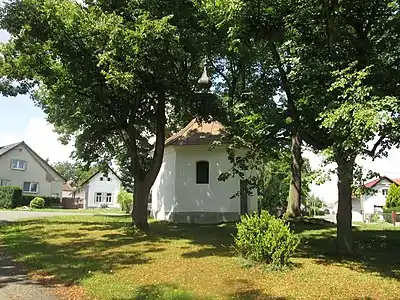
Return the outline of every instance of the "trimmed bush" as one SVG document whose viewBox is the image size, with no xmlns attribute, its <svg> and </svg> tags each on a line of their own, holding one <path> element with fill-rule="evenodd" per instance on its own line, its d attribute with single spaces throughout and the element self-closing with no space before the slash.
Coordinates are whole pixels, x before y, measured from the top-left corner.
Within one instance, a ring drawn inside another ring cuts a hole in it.
<svg viewBox="0 0 400 300">
<path fill-rule="evenodd" d="M 35 197 L 30 203 L 30 207 L 33 208 L 38 208 L 36 209 L 44 208 L 45 204 L 45 200 L 43 198 L 39 197 Z"/>
<path fill-rule="evenodd" d="M 17 207 L 19 202 L 22 200 L 22 190 L 20 187 L 12 186 L 1 186 L 0 189 L 0 208 L 6 208 L 8 209 Z"/>
<path fill-rule="evenodd" d="M 234 239 L 234 246 L 239 255 L 254 262 L 265 263 L 270 265 L 274 268 L 281 268 L 287 265 L 290 258 L 299 244 L 300 240 L 297 234 L 292 233 L 288 225 L 283 221 L 272 216 L 266 211 L 262 211 L 260 215 L 257 214 L 241 216 L 241 222 L 237 224 L 237 234 Z"/>
<path fill-rule="evenodd" d="M 29 206 L 31 201 L 35 198 L 38 197 L 43 198 L 45 202 L 45 207 L 49 207 L 53 205 L 61 205 L 61 199 L 57 197 L 49 197 L 38 195 L 22 195 L 22 199 L 18 202 L 16 206 L 20 207 L 23 206 Z"/>
<path fill-rule="evenodd" d="M 133 194 L 128 192 L 124 189 L 121 189 L 117 197 L 117 202 L 121 205 L 121 209 L 127 213 L 130 213 L 132 209 L 133 198 Z"/>
</svg>

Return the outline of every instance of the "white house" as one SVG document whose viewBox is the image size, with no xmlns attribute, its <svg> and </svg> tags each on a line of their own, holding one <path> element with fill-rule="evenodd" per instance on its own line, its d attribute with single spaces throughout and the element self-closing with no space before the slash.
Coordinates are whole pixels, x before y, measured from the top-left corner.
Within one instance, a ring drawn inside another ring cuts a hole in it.
<svg viewBox="0 0 400 300">
<path fill-rule="evenodd" d="M 65 181 L 65 179 L 53 168 L 24 142 L 21 142 L 0 147 L 0 186 L 18 186 L 22 188 L 24 194 L 31 195 L 35 195 L 47 197 L 57 197 L 61 198 L 62 194 L 62 187 Z"/>
<path fill-rule="evenodd" d="M 83 208 L 99 208 L 103 207 L 114 208 L 120 208 L 120 205 L 117 201 L 118 194 L 121 188 L 121 180 L 115 172 L 110 168 L 108 174 L 104 174 L 103 172 L 97 172 L 81 184 L 80 188 L 75 191 L 75 198 L 79 198 L 83 203 Z"/>
<path fill-rule="evenodd" d="M 214 141 L 220 139 L 223 134 L 223 126 L 217 122 L 199 124 L 194 118 L 185 128 L 166 140 L 163 161 L 162 165 L 151 192 L 151 215 L 157 219 L 175 222 L 196 223 L 214 223 L 238 220 L 241 214 L 249 213 L 257 210 L 257 196 L 255 190 L 251 196 L 246 193 L 246 182 L 237 177 L 222 182 L 218 180 L 219 175 L 232 167 L 228 159 L 225 146 L 219 146 L 211 150 L 209 145 Z M 231 197 L 241 190 L 240 196 Z"/>
<path fill-rule="evenodd" d="M 365 216 L 376 213 L 383 212 L 383 208 L 385 204 L 389 188 L 391 184 L 400 185 L 400 179 L 393 179 L 383 176 L 365 184 L 365 187 L 373 189 L 375 191 L 370 195 L 363 195 L 358 199 L 353 199 L 353 221 L 360 221 L 365 220 Z"/>
</svg>

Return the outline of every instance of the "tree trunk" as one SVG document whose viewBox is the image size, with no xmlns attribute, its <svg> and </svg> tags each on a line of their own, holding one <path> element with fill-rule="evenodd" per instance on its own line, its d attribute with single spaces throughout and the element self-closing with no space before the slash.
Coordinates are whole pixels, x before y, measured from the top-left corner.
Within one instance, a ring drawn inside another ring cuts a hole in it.
<svg viewBox="0 0 400 300">
<path fill-rule="evenodd" d="M 301 138 L 298 133 L 292 134 L 291 156 L 292 160 L 291 167 L 291 180 L 288 201 L 287 209 L 286 214 L 291 217 L 296 217 L 301 215 L 301 170 L 302 166 L 301 145 Z"/>
<path fill-rule="evenodd" d="M 149 185 L 145 181 L 138 180 L 135 181 L 134 194 L 134 203 L 133 208 L 131 213 L 132 217 L 132 225 L 143 231 L 148 231 L 149 226 L 147 220 L 147 208 L 149 199 L 150 189 Z"/>
<path fill-rule="evenodd" d="M 156 139 L 153 156 L 148 170 L 146 173 L 144 166 L 141 166 L 138 162 L 138 154 L 136 144 L 136 140 L 132 145 L 132 155 L 134 162 L 132 166 L 132 172 L 134 175 L 134 203 L 131 215 L 132 215 L 132 225 L 141 230 L 148 231 L 149 228 L 147 220 L 147 212 L 150 190 L 158 174 L 163 160 L 165 141 L 165 126 L 166 124 L 165 109 L 166 96 L 164 91 L 161 91 L 158 95 L 158 102 L 156 108 L 155 120 L 156 124 Z"/>
<path fill-rule="evenodd" d="M 338 165 L 338 200 L 337 223 L 337 251 L 339 255 L 348 255 L 353 253 L 352 224 L 352 190 L 353 172 L 355 159 L 352 158 L 348 159 L 344 159 L 340 157 L 336 157 L 336 161 Z"/>
</svg>

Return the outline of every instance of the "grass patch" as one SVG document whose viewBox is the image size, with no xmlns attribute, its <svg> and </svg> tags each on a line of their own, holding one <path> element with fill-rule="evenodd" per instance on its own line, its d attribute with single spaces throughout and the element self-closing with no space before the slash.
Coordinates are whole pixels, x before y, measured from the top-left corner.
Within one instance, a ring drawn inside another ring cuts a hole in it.
<svg viewBox="0 0 400 300">
<path fill-rule="evenodd" d="M 361 226 L 354 229 L 357 249 L 357 255 L 352 258 L 338 260 L 334 255 L 334 245 L 335 227 L 329 224 L 312 220 L 292 222 L 292 228 L 302 236 L 302 243 L 292 262 L 294 266 L 282 272 L 266 272 L 262 269 L 243 265 L 231 252 L 232 234 L 236 232 L 233 225 L 215 226 L 176 225 L 153 221 L 150 225 L 151 231 L 149 235 L 138 234 L 129 229 L 130 219 L 126 217 L 94 216 L 65 216 L 40 219 L 23 220 L 0 228 L 1 238 L 8 251 L 34 275 L 50 276 L 57 282 L 80 285 L 91 299 L 108 300 L 157 299 L 380 299 L 400 299 L 400 257 L 397 252 L 400 247 L 400 227 Z"/>
<path fill-rule="evenodd" d="M 106 208 L 80 209 L 73 209 L 53 208 L 49 208 L 35 209 L 29 208 L 28 210 L 21 207 L 17 207 L 17 208 L 10 210 L 13 211 L 26 211 L 51 212 L 63 212 L 80 213 L 84 213 L 105 214 L 125 214 L 127 213 L 119 209 L 113 208 Z"/>
</svg>

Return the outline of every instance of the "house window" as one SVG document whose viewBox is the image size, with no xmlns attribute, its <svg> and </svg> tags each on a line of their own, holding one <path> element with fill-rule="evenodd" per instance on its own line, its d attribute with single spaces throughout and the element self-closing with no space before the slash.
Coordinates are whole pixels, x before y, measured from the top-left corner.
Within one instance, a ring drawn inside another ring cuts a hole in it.
<svg viewBox="0 0 400 300">
<path fill-rule="evenodd" d="M 4 179 L 0 179 L 0 186 L 10 186 L 11 185 L 11 181 L 9 180 Z"/>
<path fill-rule="evenodd" d="M 96 203 L 102 202 L 102 193 L 98 192 L 96 193 L 95 194 L 95 199 L 94 199 Z"/>
<path fill-rule="evenodd" d="M 106 202 L 111 203 L 112 201 L 112 193 L 107 193 L 106 196 Z"/>
<path fill-rule="evenodd" d="M 103 181 L 105 179 L 102 177 L 100 177 L 100 181 Z"/>
<path fill-rule="evenodd" d="M 198 161 L 196 164 L 196 183 L 199 184 L 208 184 L 209 182 L 209 162 L 207 161 Z"/>
<path fill-rule="evenodd" d="M 112 179 L 108 177 L 107 180 L 108 181 L 110 182 L 111 180 Z"/>
<path fill-rule="evenodd" d="M 26 161 L 16 159 L 12 159 L 11 162 L 11 169 L 16 170 L 25 170 L 26 168 L 26 163 L 27 165 Z"/>
<path fill-rule="evenodd" d="M 374 213 L 383 213 L 383 206 L 378 206 L 374 205 Z"/>
<path fill-rule="evenodd" d="M 23 192 L 28 193 L 38 193 L 38 188 L 39 184 L 35 182 L 24 182 L 23 185 Z"/>
<path fill-rule="evenodd" d="M 388 189 L 382 189 L 382 195 L 387 196 L 388 193 Z"/>
</svg>

